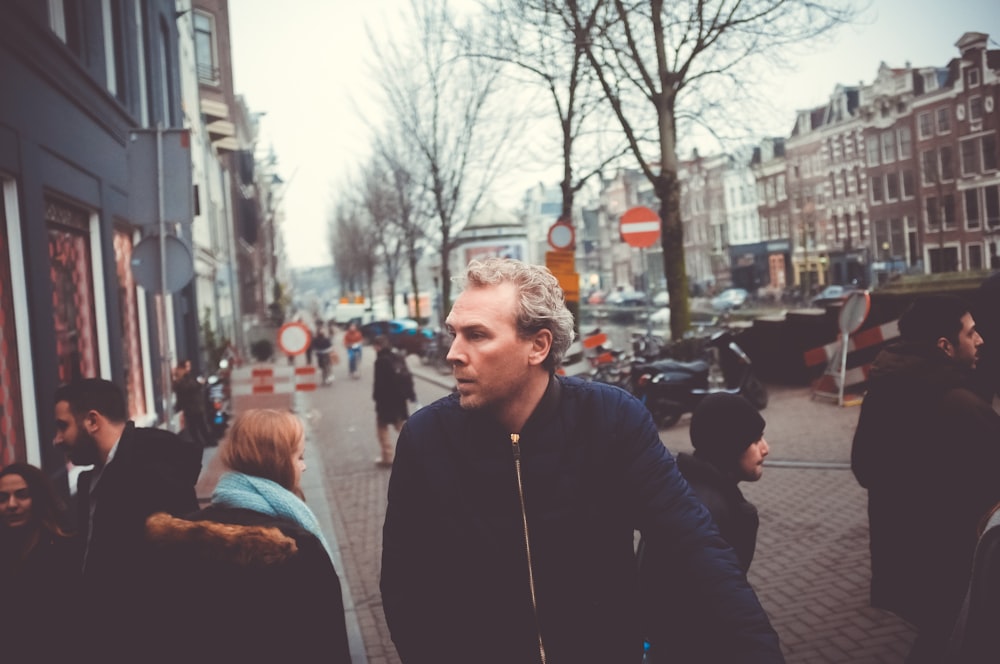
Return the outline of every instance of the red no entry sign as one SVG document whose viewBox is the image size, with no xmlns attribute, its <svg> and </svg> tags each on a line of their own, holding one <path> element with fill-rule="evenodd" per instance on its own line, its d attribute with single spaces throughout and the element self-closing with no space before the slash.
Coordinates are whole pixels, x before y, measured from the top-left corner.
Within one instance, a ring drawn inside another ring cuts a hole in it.
<svg viewBox="0 0 1000 664">
<path fill-rule="evenodd" d="M 620 233 L 624 241 L 632 247 L 641 248 L 647 248 L 653 246 L 659 238 L 661 221 L 659 215 L 648 207 L 640 206 L 631 208 L 622 215 L 620 222 Z"/>
</svg>

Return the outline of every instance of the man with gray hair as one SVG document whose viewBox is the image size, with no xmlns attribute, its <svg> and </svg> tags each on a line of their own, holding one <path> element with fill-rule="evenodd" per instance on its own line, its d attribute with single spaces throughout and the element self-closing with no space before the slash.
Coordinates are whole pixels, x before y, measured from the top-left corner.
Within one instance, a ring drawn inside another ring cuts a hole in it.
<svg viewBox="0 0 1000 664">
<path fill-rule="evenodd" d="M 464 287 L 445 322 L 453 341 L 448 357 L 457 383 L 456 392 L 412 414 L 398 439 L 384 527 L 381 587 L 384 612 L 402 662 L 640 662 L 643 649 L 633 531 L 671 551 L 703 602 L 710 605 L 720 651 L 732 654 L 729 662 L 783 662 L 778 640 L 735 555 L 679 473 L 646 408 L 627 393 L 612 386 L 554 375 L 573 337 L 573 322 L 555 277 L 544 268 L 506 259 L 488 259 L 468 265 Z"/>
</svg>

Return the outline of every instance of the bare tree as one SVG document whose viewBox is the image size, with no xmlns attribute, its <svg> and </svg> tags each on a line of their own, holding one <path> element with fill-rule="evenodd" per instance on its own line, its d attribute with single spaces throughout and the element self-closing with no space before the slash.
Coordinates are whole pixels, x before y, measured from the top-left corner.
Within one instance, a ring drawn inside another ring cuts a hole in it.
<svg viewBox="0 0 1000 664">
<path fill-rule="evenodd" d="M 358 202 L 344 196 L 335 208 L 328 226 L 331 251 L 334 264 L 334 271 L 339 280 L 342 296 L 352 293 L 362 293 L 371 298 L 376 262 L 376 244 L 375 237 L 361 212 Z"/>
<path fill-rule="evenodd" d="M 581 41 L 575 38 L 573 17 L 568 13 L 566 5 L 548 0 L 492 0 L 485 8 L 489 20 L 465 38 L 470 56 L 492 58 L 515 65 L 506 72 L 517 81 L 540 88 L 551 104 L 551 113 L 542 113 L 543 120 L 556 121 L 559 129 L 557 141 L 562 166 L 560 219 L 572 220 L 575 194 L 592 178 L 627 152 L 628 147 L 620 133 L 607 131 L 607 108 L 593 70 L 588 63 Z M 583 150 L 575 149 L 583 143 Z"/>
<path fill-rule="evenodd" d="M 482 59 L 461 57 L 461 49 L 455 37 L 454 17 L 446 0 L 413 0 L 410 31 L 416 42 L 400 45 L 392 41 L 388 45 L 371 36 L 372 47 L 378 62 L 376 77 L 387 106 L 387 115 L 396 119 L 406 140 L 411 141 L 427 178 L 426 184 L 429 203 L 436 222 L 433 235 L 441 256 L 442 308 L 450 307 L 450 258 L 457 231 L 474 215 L 496 175 L 503 167 L 511 129 L 495 98 L 500 82 L 500 64 Z"/>
<path fill-rule="evenodd" d="M 403 253 L 405 246 L 399 223 L 399 211 L 390 176 L 382 160 L 376 156 L 362 174 L 361 193 L 361 202 L 368 219 L 368 227 L 372 235 L 376 251 L 376 259 L 381 265 L 384 271 L 388 288 L 388 295 L 392 316 L 396 317 L 395 306 L 396 285 L 401 270 Z"/>
<path fill-rule="evenodd" d="M 399 138 L 399 132 L 389 131 L 377 143 L 377 154 L 384 165 L 387 181 L 388 195 L 392 197 L 395 210 L 394 222 L 399 233 L 406 263 L 409 269 L 411 291 L 414 295 L 414 317 L 419 320 L 424 315 L 420 308 L 419 286 L 417 268 L 425 248 L 429 221 L 432 213 L 427 204 L 425 183 L 421 173 L 419 156 L 413 150 L 413 144 Z M 434 321 L 439 326 L 441 321 Z"/>
<path fill-rule="evenodd" d="M 688 0 L 633 2 L 619 0 L 565 0 L 577 37 L 623 130 L 639 166 L 660 201 L 661 243 L 670 299 L 672 337 L 679 340 L 689 325 L 688 295 L 680 204 L 677 148 L 678 120 L 697 120 L 711 129 L 713 112 L 723 108 L 725 99 L 746 99 L 755 68 L 781 58 L 781 48 L 808 41 L 853 18 L 857 13 L 850 0 L 823 2 L 811 0 Z M 646 127 L 655 128 L 655 135 L 646 135 Z"/>
</svg>

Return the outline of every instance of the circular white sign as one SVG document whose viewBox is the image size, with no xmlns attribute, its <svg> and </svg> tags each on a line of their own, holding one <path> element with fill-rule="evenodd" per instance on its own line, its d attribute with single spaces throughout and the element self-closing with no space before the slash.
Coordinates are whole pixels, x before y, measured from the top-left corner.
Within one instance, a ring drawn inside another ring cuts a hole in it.
<svg viewBox="0 0 1000 664">
<path fill-rule="evenodd" d="M 849 335 L 859 329 L 866 319 L 870 309 L 870 294 L 866 291 L 858 291 L 850 294 L 843 302 L 838 321 L 841 334 Z"/>
<path fill-rule="evenodd" d="M 289 355 L 298 355 L 304 353 L 311 343 L 311 334 L 308 328 L 302 322 L 294 322 L 283 325 L 280 329 L 277 336 L 277 342 L 282 351 Z"/>
<path fill-rule="evenodd" d="M 561 221 L 553 224 L 550 228 L 548 235 L 549 244 L 556 250 L 562 250 L 572 248 L 575 238 L 574 228 L 569 224 Z"/>
</svg>

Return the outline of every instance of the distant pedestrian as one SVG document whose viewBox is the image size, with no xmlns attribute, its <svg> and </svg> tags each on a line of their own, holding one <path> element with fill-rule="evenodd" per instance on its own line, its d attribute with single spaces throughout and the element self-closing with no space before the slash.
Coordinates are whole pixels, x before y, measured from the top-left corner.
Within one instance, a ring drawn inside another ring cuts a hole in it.
<svg viewBox="0 0 1000 664">
<path fill-rule="evenodd" d="M 755 552 L 759 518 L 757 508 L 745 498 L 737 485 L 743 481 L 754 482 L 760 479 L 769 447 L 764 435 L 765 421 L 749 401 L 737 394 L 715 393 L 705 397 L 692 414 L 690 432 L 694 454 L 679 453 L 677 459 L 678 468 L 694 492 L 710 512 L 723 537 L 735 551 L 744 572 L 748 571 Z M 683 662 L 687 664 L 733 661 L 734 653 L 718 649 L 719 643 L 714 637 L 716 626 L 705 598 L 698 593 L 696 585 L 678 564 L 662 562 L 671 559 L 673 545 L 651 546 L 644 539 L 640 544 L 640 587 L 644 589 L 670 588 L 666 597 L 647 595 L 644 600 L 647 637 L 650 643 L 649 662 Z"/>
<path fill-rule="evenodd" d="M 84 622 L 85 641 L 81 650 L 90 661 L 135 661 L 137 626 L 144 618 L 135 607 L 140 605 L 146 581 L 150 578 L 144 522 L 150 514 L 163 511 L 179 515 L 198 509 L 195 486 L 200 471 L 202 450 L 192 443 L 168 431 L 155 428 L 139 428 L 127 419 L 124 392 L 116 385 L 104 379 L 88 378 L 60 387 L 54 396 L 56 432 L 53 444 L 64 451 L 74 465 L 93 465 L 93 469 L 80 473 L 77 484 L 78 521 L 83 544 L 83 591 L 75 615 Z"/>
<path fill-rule="evenodd" d="M 316 328 L 316 332 L 311 341 L 310 349 L 316 357 L 317 365 L 320 370 L 321 376 L 321 385 L 327 385 L 332 382 L 334 379 L 331 369 L 332 359 L 331 360 L 332 342 L 325 334 L 322 326 Z"/>
<path fill-rule="evenodd" d="M 375 402 L 377 435 L 380 447 L 380 455 L 375 461 L 376 465 L 387 467 L 392 466 L 395 444 L 390 438 L 389 426 L 393 426 L 398 434 L 408 416 L 407 402 L 416 400 L 412 376 L 406 366 L 406 357 L 394 351 L 387 337 L 379 334 L 372 342 L 377 355 L 374 364 L 373 397 Z"/>
<path fill-rule="evenodd" d="M 146 529 L 155 549 L 158 573 L 149 592 L 147 622 L 150 633 L 147 662 L 317 662 L 341 664 L 351 663 L 339 576 L 315 515 L 302 499 L 301 478 L 306 468 L 303 423 L 290 412 L 251 409 L 237 417 L 218 453 L 226 472 L 220 477 L 209 506 L 181 519 L 163 513 L 150 518 Z"/>
<path fill-rule="evenodd" d="M 77 636 L 74 632 L 80 577 L 81 553 L 78 539 L 66 529 L 67 516 L 49 480 L 39 468 L 23 463 L 13 463 L 0 470 L 0 600 L 0 657 L 9 662 L 48 662 L 67 661 L 75 653 Z M 57 638 L 53 635 L 54 624 L 59 633 Z"/>
<path fill-rule="evenodd" d="M 467 266 L 465 284 L 445 322 L 454 339 L 448 354 L 458 391 L 412 413 L 400 435 L 389 488 L 383 539 L 381 584 L 382 602 L 391 636 L 403 663 L 638 663 L 643 657 L 639 588 L 634 549 L 635 529 L 651 544 L 673 547 L 677 573 L 690 577 L 713 619 L 713 640 L 735 656 L 725 661 L 761 664 L 783 661 L 778 639 L 732 551 L 679 472 L 647 409 L 631 395 L 610 385 L 554 375 L 573 338 L 573 321 L 556 278 L 545 268 L 507 259 L 474 260 Z"/>
<path fill-rule="evenodd" d="M 1000 460 L 1000 416 L 976 393 L 972 374 L 982 342 L 967 304 L 954 296 L 922 296 L 899 319 L 900 341 L 884 349 L 874 361 L 852 446 L 852 469 L 859 483 L 868 490 L 871 558 L 871 604 L 897 614 L 917 627 L 917 637 L 907 662 L 941 662 L 969 579 L 979 518 L 1000 499 L 1000 482 L 996 481 Z"/>
<path fill-rule="evenodd" d="M 343 341 L 348 357 L 350 377 L 355 378 L 360 376 L 359 370 L 362 350 L 363 336 L 356 322 L 351 322 L 344 334 Z"/>
<path fill-rule="evenodd" d="M 178 364 L 174 372 L 173 390 L 176 398 L 176 408 L 183 414 L 183 433 L 201 448 L 214 445 L 216 441 L 209 431 L 206 418 L 206 409 L 207 399 L 204 385 L 192 369 L 191 361 L 187 360 Z"/>
</svg>

